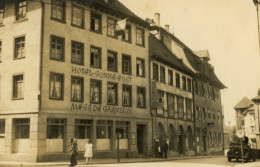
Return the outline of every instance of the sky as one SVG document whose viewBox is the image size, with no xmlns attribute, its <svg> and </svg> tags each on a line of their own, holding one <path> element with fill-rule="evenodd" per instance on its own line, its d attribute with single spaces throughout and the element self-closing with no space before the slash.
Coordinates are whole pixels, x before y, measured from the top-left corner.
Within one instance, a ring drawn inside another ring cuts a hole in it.
<svg viewBox="0 0 260 167">
<path fill-rule="evenodd" d="M 119 0 L 133 12 L 143 19 L 149 18 L 154 19 L 154 13 L 160 13 L 161 23 L 162 28 L 165 24 L 170 24 L 170 31 L 190 48 L 195 51 L 208 49 L 211 58 L 210 63 L 214 66 L 215 72 L 220 80 L 228 87 L 221 91 L 221 95 L 224 113 L 225 124 L 235 125 L 235 113 L 234 106 L 244 97 L 251 99 L 257 96 L 258 89 L 260 88 L 260 69 L 259 38 L 257 24 L 257 15 L 256 8 L 252 0 Z"/>
</svg>

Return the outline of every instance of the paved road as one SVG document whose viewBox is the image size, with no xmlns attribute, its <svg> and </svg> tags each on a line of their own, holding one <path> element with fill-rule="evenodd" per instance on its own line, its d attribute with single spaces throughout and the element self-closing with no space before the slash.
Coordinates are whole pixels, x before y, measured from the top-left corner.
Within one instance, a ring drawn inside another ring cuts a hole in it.
<svg viewBox="0 0 260 167">
<path fill-rule="evenodd" d="M 110 164 L 96 164 L 86 165 L 81 162 L 77 167 L 175 167 L 225 167 L 233 167 L 236 165 L 242 164 L 242 162 L 238 162 L 232 161 L 234 162 L 228 162 L 226 157 L 221 157 L 217 156 L 219 157 L 202 158 L 196 159 L 176 160 L 159 162 L 155 162 L 135 163 L 130 163 Z M 0 167 L 35 167 L 33 166 L 40 167 L 44 167 L 48 166 L 55 167 L 68 167 L 70 163 L 65 163 L 49 164 L 50 165 L 46 164 L 43 165 L 37 164 L 37 166 L 32 164 L 18 164 L 20 163 L 12 164 L 0 164 Z M 250 162 L 244 165 L 249 166 L 251 162 Z M 260 160 L 257 161 L 260 162 Z"/>
</svg>

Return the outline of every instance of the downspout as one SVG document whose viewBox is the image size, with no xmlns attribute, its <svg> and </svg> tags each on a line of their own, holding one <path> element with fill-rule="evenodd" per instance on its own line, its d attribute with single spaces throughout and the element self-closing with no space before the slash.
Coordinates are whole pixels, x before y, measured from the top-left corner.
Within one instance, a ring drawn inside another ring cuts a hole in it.
<svg viewBox="0 0 260 167">
<path fill-rule="evenodd" d="M 45 5 L 43 1 L 41 0 L 40 0 L 42 9 L 41 27 L 41 34 L 40 41 L 41 39 L 40 50 L 40 64 L 39 71 L 40 69 L 39 82 L 40 80 L 39 85 L 39 92 L 38 96 L 39 104 L 39 111 L 41 111 L 42 103 L 42 77 L 43 73 L 42 75 L 43 71 L 42 73 L 43 68 L 42 70 L 43 64 L 43 51 L 44 35 L 44 21 L 45 9 Z"/>
<path fill-rule="evenodd" d="M 197 148 L 196 133 L 196 116 L 195 107 L 194 92 L 195 91 L 194 88 L 195 88 L 194 83 L 196 78 L 194 77 L 193 81 L 192 82 L 192 86 L 193 86 L 192 90 L 192 94 L 193 106 L 193 117 L 194 123 L 193 121 L 194 125 L 194 148 L 195 156 L 197 156 Z"/>
</svg>

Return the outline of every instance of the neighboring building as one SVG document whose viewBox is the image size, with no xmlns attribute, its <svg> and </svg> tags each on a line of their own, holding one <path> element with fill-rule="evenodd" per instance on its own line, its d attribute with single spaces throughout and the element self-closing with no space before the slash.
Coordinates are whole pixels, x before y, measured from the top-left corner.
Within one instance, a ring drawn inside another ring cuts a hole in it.
<svg viewBox="0 0 260 167">
<path fill-rule="evenodd" d="M 234 126 L 224 126 L 224 148 L 225 150 L 229 149 L 229 145 L 231 141 L 232 143 L 232 137 L 236 135 L 236 127 Z"/>
<path fill-rule="evenodd" d="M 64 159 L 68 159 L 69 153 L 69 139 L 77 136 L 80 155 L 84 152 L 86 143 L 90 138 L 93 144 L 94 157 L 115 157 L 117 153 L 117 146 L 116 135 L 120 136 L 120 157 L 135 157 L 139 155 L 150 156 L 152 147 L 152 120 L 150 114 L 149 75 L 149 44 L 148 40 L 149 32 L 148 28 L 149 24 L 135 15 L 117 0 L 73 1 L 53 1 L 49 0 L 37 1 L 20 0 L 6 3 L 2 9 L 4 13 L 0 19 L 1 24 L 0 29 L 0 78 L 1 82 L 0 101 L 0 160 L 13 161 L 42 161 Z M 126 34 L 118 37 L 115 25 L 117 21 L 127 18 Z"/>
<path fill-rule="evenodd" d="M 258 96 L 257 96 L 251 100 L 255 103 L 254 107 L 255 105 L 255 126 L 256 142 L 256 147 L 259 151 L 260 149 L 260 88 L 258 91 Z"/>
</svg>

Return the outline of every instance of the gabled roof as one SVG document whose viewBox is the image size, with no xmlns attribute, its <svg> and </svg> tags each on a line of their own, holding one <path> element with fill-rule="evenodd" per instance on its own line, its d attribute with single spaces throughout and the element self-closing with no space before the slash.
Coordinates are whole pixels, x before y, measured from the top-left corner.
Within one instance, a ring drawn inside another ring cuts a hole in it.
<svg viewBox="0 0 260 167">
<path fill-rule="evenodd" d="M 251 107 L 255 104 L 253 102 L 246 97 L 243 98 L 243 99 L 239 101 L 239 103 L 233 108 L 236 109 L 246 109 Z"/>
<path fill-rule="evenodd" d="M 150 58 L 153 59 L 157 60 L 169 66 L 185 73 L 192 76 L 195 74 L 190 69 L 185 66 L 181 59 L 178 59 L 176 55 L 175 55 L 165 47 L 163 43 L 154 36 L 155 35 L 150 34 L 149 38 L 150 46 Z"/>
</svg>

